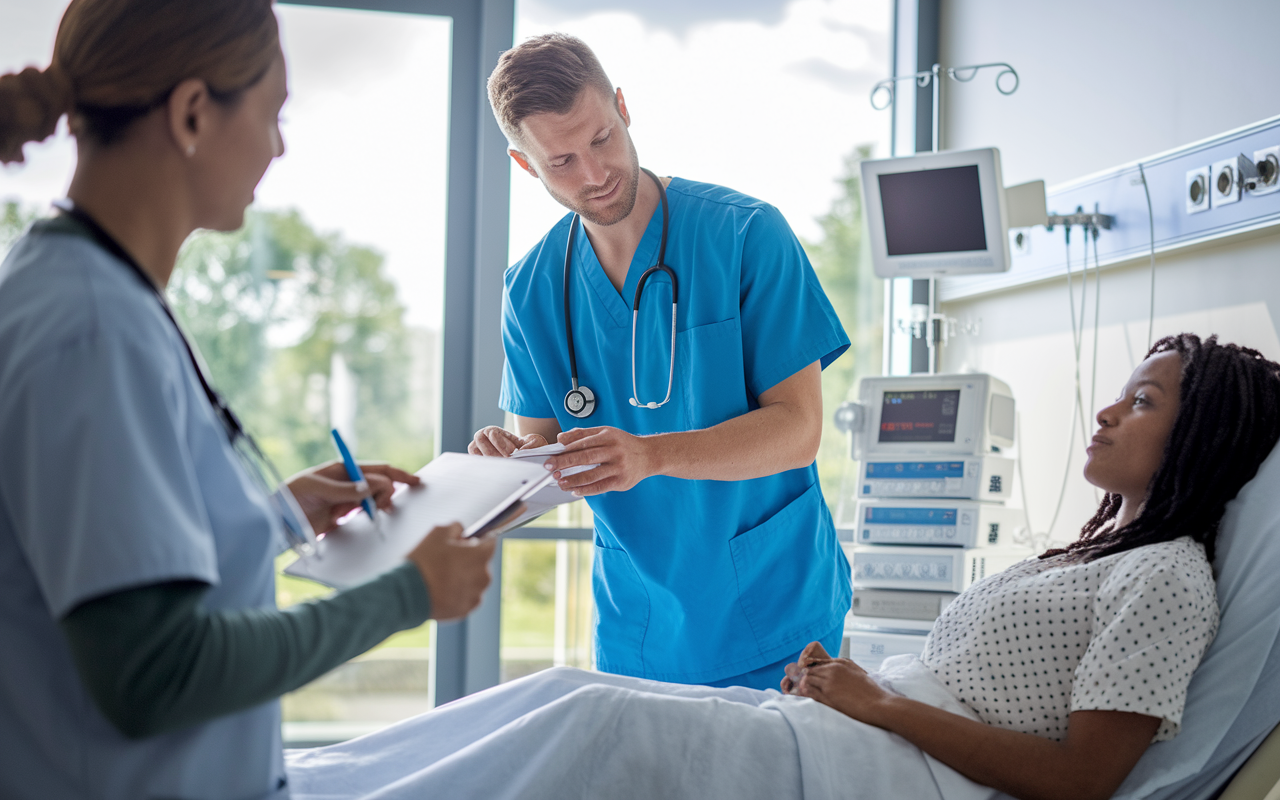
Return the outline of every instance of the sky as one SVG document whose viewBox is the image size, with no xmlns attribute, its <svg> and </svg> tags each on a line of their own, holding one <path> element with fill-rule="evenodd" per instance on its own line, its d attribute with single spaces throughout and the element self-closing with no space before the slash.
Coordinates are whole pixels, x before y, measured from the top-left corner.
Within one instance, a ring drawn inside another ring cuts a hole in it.
<svg viewBox="0 0 1280 800">
<path fill-rule="evenodd" d="M 631 130 L 642 164 L 660 174 L 724 184 L 777 205 L 801 237 L 818 238 L 817 218 L 831 206 L 844 157 L 860 144 L 870 144 L 885 156 L 889 116 L 870 107 L 869 90 L 888 71 L 889 0 L 751 0 L 733 5 L 701 4 L 696 12 L 677 13 L 675 2 L 528 0 L 518 3 L 516 41 L 555 29 L 580 36 L 595 49 L 612 81 L 623 89 L 633 121 Z M 286 156 L 271 166 L 256 195 L 263 208 L 298 207 L 313 226 L 382 251 L 408 309 L 409 324 L 440 327 L 442 306 L 450 24 L 441 18 L 277 5 L 290 73 L 290 99 L 283 110 Z M 0 73 L 47 63 L 64 0 L 0 0 Z M 0 199 L 16 198 L 43 206 L 64 193 L 74 166 L 74 149 L 64 130 L 48 142 L 27 146 L 27 165 L 0 168 Z M 531 176 L 512 174 L 511 260 L 525 253 L 564 212 Z"/>
</svg>

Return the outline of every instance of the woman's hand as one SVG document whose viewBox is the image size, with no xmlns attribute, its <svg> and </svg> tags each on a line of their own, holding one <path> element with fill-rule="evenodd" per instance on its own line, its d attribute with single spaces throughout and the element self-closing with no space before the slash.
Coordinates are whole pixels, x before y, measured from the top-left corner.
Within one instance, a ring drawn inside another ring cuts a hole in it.
<svg viewBox="0 0 1280 800">
<path fill-rule="evenodd" d="M 461 618 L 478 606 L 491 579 L 489 564 L 499 540 L 496 536 L 464 538 L 461 523 L 433 528 L 407 557 L 418 569 L 426 585 L 431 601 L 431 618 L 442 621 Z"/>
<path fill-rule="evenodd" d="M 865 671 L 851 660 L 831 658 L 818 642 L 813 642 L 802 652 L 799 662 L 787 665 L 782 683 L 782 692 L 813 699 L 862 722 L 883 727 L 880 722 L 884 701 L 895 696 L 873 680 Z"/>
<path fill-rule="evenodd" d="M 306 515 L 314 531 L 318 534 L 327 533 L 335 528 L 338 520 L 357 507 L 365 497 L 371 497 L 379 509 L 390 510 L 395 481 L 417 487 L 421 482 L 420 477 L 383 463 L 360 463 L 366 480 L 363 484 L 349 481 L 344 465 L 340 460 L 308 469 L 288 479 L 286 483 Z"/>
</svg>

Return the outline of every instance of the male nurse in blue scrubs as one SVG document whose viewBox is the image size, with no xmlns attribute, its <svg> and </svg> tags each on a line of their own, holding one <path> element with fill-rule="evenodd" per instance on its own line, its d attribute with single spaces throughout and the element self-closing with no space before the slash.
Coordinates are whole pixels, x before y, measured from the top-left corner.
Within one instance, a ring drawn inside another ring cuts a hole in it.
<svg viewBox="0 0 1280 800">
<path fill-rule="evenodd" d="M 837 653 L 851 596 L 851 576 L 818 483 L 816 457 L 822 425 L 821 373 L 850 343 L 794 234 L 775 207 L 727 188 L 678 178 L 659 178 L 641 169 L 628 130 L 630 119 L 621 89 L 615 90 L 589 47 L 573 37 L 555 33 L 526 41 L 503 55 L 489 82 L 490 100 L 515 162 L 571 212 L 505 274 L 503 327 L 505 362 L 500 405 L 515 417 L 515 432 L 491 426 L 476 433 L 470 452 L 496 456 L 559 441 L 566 451 L 548 462 L 562 487 L 587 498 L 595 515 L 596 664 L 603 671 L 671 682 L 777 688 L 785 667 L 812 640 Z M 667 204 L 666 271 L 651 272 L 637 301 L 637 283 L 658 262 L 664 236 L 663 193 Z M 568 467 L 600 465 L 570 476 Z"/>
</svg>

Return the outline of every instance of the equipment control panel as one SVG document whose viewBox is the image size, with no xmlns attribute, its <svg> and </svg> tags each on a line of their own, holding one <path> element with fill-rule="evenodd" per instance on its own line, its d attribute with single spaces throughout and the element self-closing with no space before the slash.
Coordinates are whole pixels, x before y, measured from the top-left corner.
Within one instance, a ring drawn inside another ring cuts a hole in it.
<svg viewBox="0 0 1280 800">
<path fill-rule="evenodd" d="M 920 590 L 930 591 L 961 592 L 977 581 L 1003 570 L 1027 558 L 1030 554 L 1026 548 L 950 548 L 876 545 L 854 546 L 845 545 L 847 554 L 852 549 L 851 559 L 854 585 L 859 588 Z"/>
<path fill-rule="evenodd" d="M 1015 463 L 1012 459 L 995 456 L 961 458 L 867 459 L 860 463 L 859 499 L 884 498 L 936 498 L 1002 501 L 1008 499 L 1011 493 Z"/>
<path fill-rule="evenodd" d="M 859 500 L 852 519 L 841 519 L 837 525 L 845 539 L 861 544 L 915 545 L 973 547 L 1011 545 L 1027 529 L 1023 510 L 976 501 L 897 500 Z"/>
</svg>

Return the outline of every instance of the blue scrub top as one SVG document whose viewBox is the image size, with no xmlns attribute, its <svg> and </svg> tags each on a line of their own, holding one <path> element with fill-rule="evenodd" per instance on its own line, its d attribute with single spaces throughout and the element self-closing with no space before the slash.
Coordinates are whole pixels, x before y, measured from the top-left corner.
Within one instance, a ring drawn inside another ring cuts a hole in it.
<svg viewBox="0 0 1280 800">
<path fill-rule="evenodd" d="M 585 235 L 576 236 L 570 291 L 579 381 L 596 393 L 595 414 L 580 421 L 565 412 L 562 400 L 571 384 L 564 330 L 563 269 L 570 214 L 505 275 L 503 331 L 506 362 L 499 405 L 517 416 L 557 419 L 561 428 L 612 426 L 639 435 L 707 428 L 757 408 L 760 394 L 817 360 L 825 369 L 850 343 L 796 237 L 775 207 L 728 189 L 676 178 L 669 184 L 670 225 L 666 261 L 678 277 L 678 301 L 675 374 L 670 403 L 656 410 L 632 408 L 631 304 L 640 275 L 657 261 L 662 214 L 655 211 L 634 256 L 621 295 L 610 282 Z M 594 575 L 597 664 L 604 671 L 675 682 L 700 683 L 742 674 L 792 654 L 840 625 L 851 602 L 850 572 L 819 486 L 816 465 L 745 481 L 693 481 L 655 475 L 628 490 L 588 498 L 596 520 Z M 671 283 L 658 272 L 646 284 L 637 327 L 637 382 L 640 401 L 661 401 L 666 393 L 670 353 Z"/>
<path fill-rule="evenodd" d="M 286 797 L 278 701 L 145 739 L 128 739 L 102 715 L 81 681 L 57 622 L 89 599 L 149 584 L 191 579 L 211 585 L 201 602 L 209 610 L 275 607 L 273 557 L 280 550 L 281 532 L 268 503 L 240 465 L 199 384 L 178 335 L 148 288 L 124 265 L 59 219 L 20 240 L 0 267 L 0 583 L 0 754 L 0 797 L 97 798 L 104 800 Z"/>
</svg>

